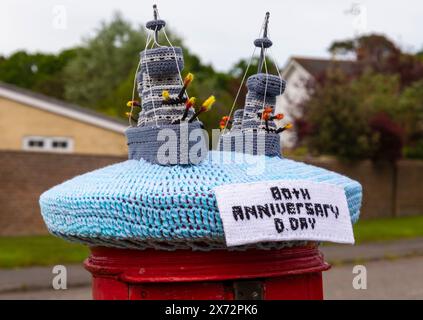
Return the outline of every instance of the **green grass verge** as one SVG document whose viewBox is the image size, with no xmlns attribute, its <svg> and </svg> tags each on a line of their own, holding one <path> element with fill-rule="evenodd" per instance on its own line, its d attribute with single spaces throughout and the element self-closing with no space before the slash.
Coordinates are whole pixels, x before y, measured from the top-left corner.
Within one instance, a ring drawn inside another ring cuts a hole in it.
<svg viewBox="0 0 423 320">
<path fill-rule="evenodd" d="M 0 237 L 0 268 L 11 268 L 18 267 L 52 265 L 56 264 L 75 263 L 81 263 L 88 255 L 89 249 L 82 245 L 70 243 L 50 235 L 43 236 L 33 236 L 11 237 Z"/>
<path fill-rule="evenodd" d="M 47 235 L 45 236 L 5 237 L 0 237 L 0 268 L 8 268 L 73 263 L 81 263 L 88 255 L 89 251 L 87 247 L 77 244 L 73 244 L 52 236 Z M 402 239 L 419 237 L 423 237 L 423 216 L 385 219 L 363 220 L 358 222 L 354 227 L 354 232 L 357 243 Z"/>
<path fill-rule="evenodd" d="M 423 215 L 420 216 L 393 218 L 376 219 L 366 220 L 360 220 L 354 227 L 354 234 L 357 243 L 403 239 L 421 237 L 423 237 Z"/>
</svg>

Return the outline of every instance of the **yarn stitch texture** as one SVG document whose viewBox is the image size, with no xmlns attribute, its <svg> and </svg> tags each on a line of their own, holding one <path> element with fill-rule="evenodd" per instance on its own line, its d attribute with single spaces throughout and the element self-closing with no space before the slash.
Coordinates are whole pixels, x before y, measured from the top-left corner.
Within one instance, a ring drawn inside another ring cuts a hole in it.
<svg viewBox="0 0 423 320">
<path fill-rule="evenodd" d="M 126 132 L 129 152 L 129 159 L 143 159 L 153 163 L 169 165 L 196 163 L 205 158 L 205 153 L 196 158 L 196 162 L 187 162 L 180 154 L 186 154 L 198 142 L 205 146 L 206 142 L 203 135 L 201 141 L 189 141 L 189 134 L 194 130 L 202 128 L 202 124 L 196 118 L 191 124 L 187 121 L 194 113 L 193 109 L 188 110 L 186 120 L 182 123 L 187 127 L 188 135 L 181 140 L 180 121 L 185 110 L 185 101 L 169 104 L 165 103 L 162 96 L 164 90 L 168 91 L 170 99 L 176 99 L 183 88 L 179 77 L 184 65 L 182 49 L 178 47 L 162 47 L 144 50 L 140 53 L 141 69 L 137 76 L 139 95 L 142 99 L 142 108 L 139 114 L 137 126 L 128 128 Z M 176 139 L 168 142 L 158 139 L 160 134 L 165 132 L 161 130 L 171 130 L 176 135 Z M 163 162 L 164 158 L 172 159 L 171 154 L 176 161 Z M 153 27 L 162 20 L 151 21 Z M 168 147 L 162 151 L 162 146 Z"/>
<path fill-rule="evenodd" d="M 248 91 L 244 108 L 235 112 L 231 130 L 220 137 L 219 151 L 206 152 L 199 158 L 200 162 L 196 165 L 182 163 L 183 154 L 199 143 L 186 138 L 180 145 L 182 128 L 186 125 L 188 135 L 203 125 L 196 119 L 191 119 L 195 112 L 189 110 L 186 119 L 180 124 L 185 108 L 185 101 L 177 99 L 182 87 L 180 73 L 184 66 L 182 48 L 160 46 L 140 53 L 140 70 L 136 77 L 137 91 L 143 102 L 136 127 L 130 127 L 126 132 L 129 151 L 129 160 L 78 176 L 52 188 L 41 195 L 40 202 L 42 216 L 50 232 L 65 239 L 95 246 L 139 249 L 152 248 L 164 250 L 186 249 L 190 248 L 196 250 L 227 249 L 225 242 L 224 232 L 213 189 L 220 185 L 276 180 L 304 180 L 329 183 L 342 187 L 345 192 L 352 223 L 358 220 L 362 196 L 362 189 L 359 183 L 339 174 L 324 169 L 282 158 L 279 135 L 274 132 L 275 124 L 271 119 L 264 123 L 260 115 L 267 108 L 271 108 L 273 114 L 277 95 L 283 93 L 286 82 L 278 77 L 261 73 L 251 76 L 247 81 Z M 159 165 L 160 147 L 167 142 L 156 139 L 161 129 L 170 129 L 177 135 L 177 141 L 168 148 L 169 155 L 176 155 L 176 162 L 171 165 Z M 303 245 L 305 241 L 264 242 L 232 248 L 228 250 L 244 250 L 248 248 L 269 249 Z M 147 28 L 157 31 L 165 26 L 164 20 L 155 20 L 147 23 Z M 255 45 L 265 49 L 273 44 L 265 37 L 256 40 Z M 260 163 L 262 171 L 254 172 L 254 165 Z M 170 97 L 165 102 L 163 96 L 164 89 Z"/>
<path fill-rule="evenodd" d="M 219 142 L 219 150 L 225 151 L 229 150 L 235 152 L 240 152 L 248 154 L 256 155 L 277 156 L 281 156 L 281 151 L 280 138 L 278 134 L 274 133 L 267 133 L 263 131 L 254 130 L 245 132 L 236 131 L 221 136 Z"/>
<path fill-rule="evenodd" d="M 277 157 L 261 156 L 264 163 L 264 171 L 258 174 L 249 174 L 252 165 L 260 156 L 227 152 L 211 151 L 203 162 L 198 165 L 178 166 L 161 166 L 142 160 L 129 160 L 81 175 L 52 188 L 41 195 L 40 202 L 42 215 L 50 232 L 66 239 L 92 245 L 142 249 L 150 247 L 169 250 L 181 248 L 189 248 L 205 250 L 226 248 L 222 224 L 219 214 L 213 188 L 224 184 L 243 183 L 283 179 L 304 180 L 329 183 L 342 187 L 345 191 L 352 222 L 358 221 L 362 195 L 362 189 L 359 183 L 339 174 L 307 164 Z M 302 243 L 303 242 L 258 243 L 252 246 L 259 248 L 270 248 L 290 246 Z M 234 161 L 237 155 L 243 157 L 244 161 Z M 246 246 L 234 249 L 245 249 Z"/>
<path fill-rule="evenodd" d="M 264 112 L 264 108 L 271 108 L 273 114 L 276 101 L 276 97 L 284 92 L 286 82 L 277 76 L 260 73 L 249 77 L 247 81 L 247 86 L 248 90 L 244 109 L 236 110 L 234 114 L 233 124 L 231 130 L 220 137 L 219 144 L 219 150 L 224 151 L 234 151 L 248 153 L 254 155 L 281 156 L 281 149 L 280 138 L 278 134 L 265 131 L 268 129 L 275 130 L 276 126 L 273 120 L 269 120 L 267 126 L 262 119 L 261 121 L 260 114 Z"/>
<path fill-rule="evenodd" d="M 204 137 L 201 123 L 197 121 L 193 123 L 186 123 L 170 125 L 162 125 L 158 127 L 144 126 L 146 127 L 131 127 L 126 130 L 126 134 L 128 142 L 128 151 L 129 159 L 133 159 L 138 160 L 143 159 L 153 163 L 165 165 L 173 165 L 183 163 L 184 159 L 189 160 L 189 152 L 198 151 L 196 158 L 197 163 L 206 157 L 208 150 L 208 146 Z M 177 140 L 175 144 L 167 142 L 165 146 L 163 140 L 172 137 Z M 165 133 L 168 128 L 168 137 L 163 136 L 160 140 L 160 133 Z M 161 159 L 174 159 L 164 164 Z M 195 163 L 191 161 L 189 163 Z M 196 149 L 194 150 L 195 145 Z"/>
</svg>

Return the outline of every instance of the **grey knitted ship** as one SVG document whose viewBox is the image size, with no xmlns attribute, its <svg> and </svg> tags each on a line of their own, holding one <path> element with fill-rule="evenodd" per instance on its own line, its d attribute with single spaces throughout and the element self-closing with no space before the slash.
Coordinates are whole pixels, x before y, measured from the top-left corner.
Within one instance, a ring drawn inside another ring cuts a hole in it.
<svg viewBox="0 0 423 320">
<path fill-rule="evenodd" d="M 261 50 L 258 66 L 258 72 L 248 78 L 246 83 L 248 90 L 244 108 L 236 110 L 230 122 L 230 116 L 222 118 L 221 125 L 221 129 L 224 129 L 219 142 L 219 149 L 223 151 L 233 151 L 247 153 L 255 155 L 281 156 L 281 149 L 279 133 L 286 129 L 290 128 L 290 124 L 280 128 L 276 127 L 274 120 L 283 118 L 283 114 L 275 114 L 276 97 L 284 92 L 285 88 L 285 81 L 278 76 L 262 72 L 266 56 L 266 50 L 272 46 L 272 42 L 267 35 L 269 13 L 266 13 L 265 20 L 263 26 L 263 33 L 262 37 L 255 40 L 254 45 Z M 231 122 L 232 124 L 230 130 L 226 131 L 227 126 Z"/>
<path fill-rule="evenodd" d="M 165 165 L 191 164 L 201 161 L 207 154 L 208 145 L 202 134 L 202 123 L 198 120 L 197 115 L 209 107 L 215 101 L 213 96 L 204 102 L 199 111 L 195 114 L 194 107 L 194 98 L 189 99 L 186 89 L 193 78 L 191 73 L 183 80 L 181 74 L 185 64 L 181 47 L 173 47 L 164 30 L 166 22 L 158 17 L 157 7 L 153 5 L 154 11 L 154 20 L 147 22 L 146 27 L 153 35 L 148 34 L 146 49 L 140 53 L 139 71 L 136 78 L 137 84 L 137 90 L 142 102 L 130 101 L 131 110 L 129 114 L 131 121 L 131 127 L 126 131 L 129 153 L 129 159 L 143 159 L 153 163 Z M 196 148 L 203 153 L 196 156 L 193 161 L 189 156 L 189 150 L 196 144 L 201 144 L 201 148 Z M 162 29 L 170 46 L 163 46 L 158 44 L 158 34 Z M 149 40 L 153 40 L 152 48 L 148 48 Z M 193 131 L 196 131 L 196 139 L 191 139 Z M 136 111 L 137 106 L 142 109 Z"/>
</svg>

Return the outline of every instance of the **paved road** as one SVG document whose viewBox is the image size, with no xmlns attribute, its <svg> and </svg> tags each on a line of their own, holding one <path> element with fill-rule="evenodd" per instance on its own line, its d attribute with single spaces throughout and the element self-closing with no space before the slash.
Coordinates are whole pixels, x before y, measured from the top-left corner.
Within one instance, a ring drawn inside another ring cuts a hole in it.
<svg viewBox="0 0 423 320">
<path fill-rule="evenodd" d="M 38 291 L 18 292 L 0 293 L 0 300 L 55 300 L 91 300 L 91 287 L 82 287 L 70 288 L 66 290 L 52 290 L 54 289 L 46 290 L 46 289 Z"/>
<path fill-rule="evenodd" d="M 351 245 L 343 245 L 325 244 L 319 248 L 324 254 L 326 260 L 332 264 L 347 263 L 355 264 L 358 261 L 370 261 L 417 256 L 423 256 L 423 238 L 416 238 L 412 239 L 406 239 L 391 241 L 385 241 Z"/>
<path fill-rule="evenodd" d="M 324 275 L 324 287 L 326 299 L 423 299 L 423 256 L 418 257 L 398 259 L 399 260 L 385 260 L 361 263 L 367 268 L 367 290 L 355 290 L 352 285 L 352 281 L 355 274 L 352 274 L 353 265 L 335 266 Z"/>
<path fill-rule="evenodd" d="M 20 291 L 24 290 L 39 291 L 49 289 L 52 285 L 52 279 L 57 273 L 53 275 L 53 266 L 47 267 L 34 267 L 15 269 L 0 269 L 0 295 L 5 292 Z M 75 265 L 66 265 L 67 277 L 67 283 L 69 288 L 76 287 L 89 286 L 91 282 L 91 275 L 83 268 L 82 264 L 77 264 Z"/>
<path fill-rule="evenodd" d="M 418 257 L 398 259 L 399 260 L 386 260 L 367 262 L 364 263 L 367 269 L 367 290 L 357 290 L 353 289 L 352 284 L 353 276 L 352 271 L 353 265 L 347 265 L 335 266 L 329 271 L 324 274 L 324 287 L 326 299 L 423 299 L 423 256 Z M 0 299 L 90 299 L 91 295 L 91 291 L 90 287 L 70 287 L 70 289 L 62 291 L 48 290 L 33 291 L 29 292 L 1 293 Z"/>
</svg>

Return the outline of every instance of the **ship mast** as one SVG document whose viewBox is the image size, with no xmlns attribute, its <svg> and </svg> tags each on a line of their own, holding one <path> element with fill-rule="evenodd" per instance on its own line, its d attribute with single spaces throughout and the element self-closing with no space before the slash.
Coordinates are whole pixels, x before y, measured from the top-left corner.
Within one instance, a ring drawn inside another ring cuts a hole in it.
<svg viewBox="0 0 423 320">
<path fill-rule="evenodd" d="M 155 3 L 153 6 L 153 16 L 155 21 L 159 20 L 158 19 L 158 11 L 157 6 Z M 159 31 L 157 27 L 154 30 L 154 39 L 155 43 L 158 43 L 158 31 Z"/>
<path fill-rule="evenodd" d="M 264 55 L 266 48 L 267 47 L 261 46 L 260 56 L 258 66 L 258 72 L 259 74 L 262 70 L 264 62 Z M 270 13 L 268 12 L 266 12 L 264 24 L 263 29 L 263 38 L 266 39 L 267 39 L 268 24 L 269 20 Z"/>
<path fill-rule="evenodd" d="M 166 23 L 165 21 L 160 19 L 159 16 L 157 6 L 155 3 L 153 6 L 153 20 L 147 22 L 146 24 L 146 28 L 153 31 L 154 43 L 159 46 L 158 41 L 158 35 L 160 30 L 165 27 Z"/>
</svg>

